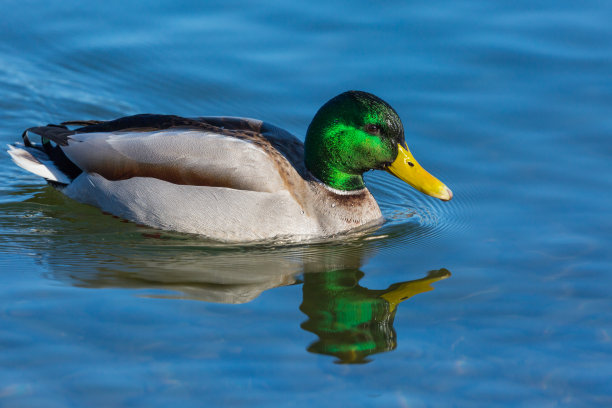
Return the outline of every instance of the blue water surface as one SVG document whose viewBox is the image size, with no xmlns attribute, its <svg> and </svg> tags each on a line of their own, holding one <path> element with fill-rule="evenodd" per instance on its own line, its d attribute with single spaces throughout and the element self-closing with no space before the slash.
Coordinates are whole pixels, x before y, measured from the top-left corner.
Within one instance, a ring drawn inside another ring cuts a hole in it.
<svg viewBox="0 0 612 408">
<path fill-rule="evenodd" d="M 382 171 L 365 176 L 387 220 L 379 230 L 334 241 L 303 245 L 223 246 L 197 237 L 160 231 L 126 222 L 68 199 L 38 178 L 14 166 L 6 153 L 0 155 L 0 407 L 181 406 L 517 407 L 612 406 L 612 252 L 612 170 L 612 3 L 605 1 L 528 1 L 294 2 L 106 1 L 102 2 L 5 0 L 0 18 L 0 139 L 5 144 L 17 142 L 26 127 L 77 119 L 108 119 L 144 112 L 191 116 L 220 115 L 256 117 L 285 128 L 302 139 L 313 114 L 328 99 L 350 88 L 372 92 L 389 102 L 401 116 L 411 150 L 425 167 L 451 187 L 456 197 L 447 204 L 422 195 Z"/>
</svg>

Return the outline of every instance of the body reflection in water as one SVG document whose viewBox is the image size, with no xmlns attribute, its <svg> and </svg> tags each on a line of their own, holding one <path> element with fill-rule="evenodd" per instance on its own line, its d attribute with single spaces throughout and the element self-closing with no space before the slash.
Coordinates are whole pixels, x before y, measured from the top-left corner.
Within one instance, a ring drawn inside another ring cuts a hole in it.
<svg viewBox="0 0 612 408">
<path fill-rule="evenodd" d="M 432 283 L 450 276 L 450 272 L 445 269 L 430 271 L 425 278 L 393 284 L 386 290 L 373 290 L 359 286 L 359 281 L 365 274 L 359 270 L 351 269 L 319 273 L 305 274 L 303 288 L 303 301 L 300 309 L 310 318 L 301 327 L 317 335 L 319 339 L 309 346 L 308 351 L 335 356 L 339 359 L 337 363 L 361 363 L 370 362 L 367 358 L 370 355 L 395 349 L 397 342 L 393 323 L 397 307 L 402 301 L 421 293 L 433 290 Z"/>
</svg>

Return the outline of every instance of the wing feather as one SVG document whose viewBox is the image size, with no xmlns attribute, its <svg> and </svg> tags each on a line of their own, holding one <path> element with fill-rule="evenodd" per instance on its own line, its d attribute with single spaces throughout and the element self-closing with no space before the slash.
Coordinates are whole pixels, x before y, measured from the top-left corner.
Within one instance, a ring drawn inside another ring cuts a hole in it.
<svg viewBox="0 0 612 408">
<path fill-rule="evenodd" d="M 122 180 L 134 177 L 149 177 L 171 182 L 176 184 L 223 187 L 252 191 L 271 192 L 282 190 L 284 185 L 276 164 L 272 157 L 257 145 L 247 140 L 224 136 L 209 132 L 187 129 L 171 129 L 148 132 L 79 133 L 71 136 L 67 146 L 61 147 L 69 159 L 86 172 L 99 174 L 109 180 Z"/>
</svg>

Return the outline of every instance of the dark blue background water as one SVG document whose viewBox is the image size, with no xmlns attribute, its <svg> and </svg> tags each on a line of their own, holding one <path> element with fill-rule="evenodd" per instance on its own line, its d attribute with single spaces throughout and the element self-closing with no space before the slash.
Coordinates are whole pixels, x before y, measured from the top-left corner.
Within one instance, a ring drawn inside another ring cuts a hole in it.
<svg viewBox="0 0 612 408">
<path fill-rule="evenodd" d="M 0 138 L 5 144 L 15 142 L 25 127 L 72 119 L 106 119 L 142 112 L 256 117 L 275 123 L 302 137 L 315 110 L 330 97 L 348 89 L 369 90 L 391 103 L 403 119 L 408 143 L 420 162 L 454 189 L 455 199 L 447 204 L 424 197 L 383 172 L 366 178 L 388 222 L 369 236 L 308 246 L 239 248 L 214 245 L 194 237 L 165 233 L 127 223 L 70 200 L 12 164 L 5 153 L 0 156 L 0 366 L 0 407 L 132 406 L 413 406 L 608 406 L 612 404 L 611 190 L 612 114 L 612 3 L 604 1 L 425 2 L 266 2 L 259 4 L 232 2 L 161 1 L 154 4 L 111 0 L 97 3 L 6 0 L 0 18 Z M 433 292 L 416 282 L 403 285 L 413 296 L 392 311 L 379 297 L 392 284 L 421 279 L 439 269 Z M 343 360 L 356 362 L 356 347 L 367 349 L 376 338 L 385 340 L 365 354 L 368 364 L 334 364 L 333 345 L 354 351 Z M 341 322 L 367 321 L 342 333 L 327 333 L 325 323 L 329 315 Z M 331 345 L 326 356 L 316 345 L 324 337 Z"/>
</svg>

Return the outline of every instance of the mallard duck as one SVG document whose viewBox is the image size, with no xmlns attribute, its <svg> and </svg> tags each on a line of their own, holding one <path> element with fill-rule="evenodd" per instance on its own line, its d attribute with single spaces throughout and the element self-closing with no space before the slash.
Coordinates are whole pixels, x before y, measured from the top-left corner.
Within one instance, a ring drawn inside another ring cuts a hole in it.
<svg viewBox="0 0 612 408">
<path fill-rule="evenodd" d="M 71 121 L 60 124 L 29 128 L 23 134 L 24 146 L 9 146 L 9 153 L 17 165 L 44 178 L 69 197 L 130 221 L 160 229 L 199 234 L 215 240 L 230 242 L 242 242 L 284 238 L 299 240 L 330 236 L 382 222 L 382 214 L 374 198 L 364 184 L 363 173 L 372 169 L 385 170 L 426 194 L 444 200 L 452 199 L 452 191 L 421 167 L 406 145 L 402 123 L 396 111 L 380 98 L 366 92 L 349 91 L 332 98 L 319 109 L 308 128 L 304 143 L 283 129 L 255 119 L 228 117 L 210 117 L 188 118 L 170 115 L 141 114 L 108 121 Z M 41 143 L 30 142 L 30 134 L 41 135 Z"/>
</svg>

